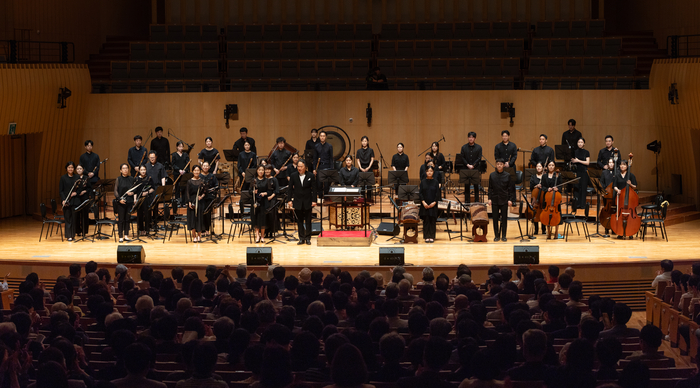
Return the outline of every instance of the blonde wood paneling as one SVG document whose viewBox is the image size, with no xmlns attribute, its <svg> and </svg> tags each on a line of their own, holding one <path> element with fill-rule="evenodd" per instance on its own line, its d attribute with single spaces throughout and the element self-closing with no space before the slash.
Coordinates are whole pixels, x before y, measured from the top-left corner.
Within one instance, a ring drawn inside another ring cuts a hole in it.
<svg viewBox="0 0 700 388">
<path fill-rule="evenodd" d="M 700 81 L 700 58 L 674 59 L 655 60 L 650 77 L 650 87 L 658 137 L 662 144 L 662 150 L 659 156 L 660 186 L 664 190 L 668 189 L 672 191 L 670 178 L 672 174 L 681 174 L 683 179 L 683 193 L 682 198 L 687 202 L 693 202 L 699 205 L 698 194 L 700 179 L 699 175 L 700 152 L 697 148 L 697 140 L 700 133 L 700 126 L 697 120 L 697 115 L 700 110 L 700 92 L 698 88 Z M 672 83 L 676 83 L 679 91 L 680 104 L 671 105 L 667 98 L 668 88 Z"/>
<path fill-rule="evenodd" d="M 644 146 L 656 138 L 656 126 L 650 90 L 549 91 L 406 91 L 209 93 L 92 95 L 86 112 L 84 137 L 95 141 L 97 154 L 109 158 L 108 177 L 116 177 L 119 163 L 125 162 L 128 148 L 133 146 L 132 136 L 139 134 L 146 138 L 155 127 L 171 128 L 183 140 L 196 144 L 196 152 L 203 148 L 205 136 L 212 136 L 217 150 L 228 149 L 239 136 L 239 128 L 245 126 L 256 141 L 259 153 L 269 153 L 277 136 L 283 136 L 297 148 L 303 147 L 311 129 L 326 125 L 336 125 L 344 129 L 358 145 L 361 136 L 368 135 L 378 157 L 377 142 L 387 163 L 396 151 L 396 143 L 403 142 L 411 161 L 410 177 L 418 178 L 418 167 L 423 159 L 417 155 L 444 134 L 446 142 L 441 144 L 441 150 L 445 155 L 452 154 L 452 161 L 466 140 L 466 133 L 473 130 L 478 134 L 477 142 L 484 146 L 484 155 L 493 162 L 493 148 L 500 140 L 500 131 L 509 129 L 514 143 L 525 150 L 537 146 L 540 133 L 548 134 L 551 145 L 558 144 L 569 119 L 574 118 L 587 141 L 586 147 L 595 160 L 607 134 L 613 135 L 619 148 L 626 154 L 632 152 L 636 154 L 634 169 L 643 191 L 655 189 L 652 173 L 654 165 L 653 156 Z M 230 121 L 230 128 L 226 128 L 220 113 L 224 105 L 238 103 L 239 121 Z M 501 118 L 500 102 L 513 102 L 516 110 L 515 124 L 511 128 L 507 119 Z M 373 110 L 372 127 L 367 126 L 365 116 L 366 103 L 371 103 Z M 518 169 L 522 165 L 522 154 L 518 154 Z M 176 139 L 170 138 L 173 150 Z"/>
<path fill-rule="evenodd" d="M 27 157 L 38 161 L 35 171 L 27 172 L 36 182 L 36 193 L 39 201 L 47 201 L 53 198 L 57 198 L 59 177 L 64 173 L 65 163 L 70 160 L 77 162 L 83 148 L 82 138 L 87 101 L 90 96 L 90 76 L 86 65 L 52 65 L 48 64 L 26 65 L 15 65 L 1 64 L 0 69 L 0 122 L 4 126 L 11 122 L 17 122 L 17 134 L 42 133 L 40 144 L 29 144 Z M 68 87 L 72 92 L 65 109 L 58 109 L 57 96 L 60 87 Z M 29 205 L 34 212 L 38 209 L 38 203 Z M 5 186 L 0 191 L 5 194 Z"/>
</svg>

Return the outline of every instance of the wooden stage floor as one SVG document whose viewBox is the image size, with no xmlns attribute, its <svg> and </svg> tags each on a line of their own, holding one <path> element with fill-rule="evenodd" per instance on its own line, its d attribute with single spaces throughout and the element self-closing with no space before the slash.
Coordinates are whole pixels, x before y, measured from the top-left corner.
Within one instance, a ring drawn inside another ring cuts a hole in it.
<svg viewBox="0 0 700 388">
<path fill-rule="evenodd" d="M 652 235 L 643 243 L 641 239 L 619 240 L 612 238 L 592 238 L 591 242 L 576 234 L 570 235 L 569 242 L 562 240 L 545 240 L 542 235 L 529 242 L 521 243 L 517 223 L 510 220 L 508 227 L 508 242 L 492 242 L 493 227 L 489 224 L 488 243 L 473 243 L 456 239 L 449 242 L 444 223 L 439 225 L 436 241 L 432 244 L 424 244 L 419 233 L 419 244 L 394 244 L 397 240 L 387 241 L 390 236 L 379 236 L 370 247 L 318 247 L 314 236 L 311 246 L 298 246 L 295 240 L 286 244 L 272 243 L 274 262 L 289 266 L 372 266 L 378 262 L 378 247 L 404 247 L 406 262 L 418 266 L 455 266 L 461 263 L 477 266 L 513 264 L 513 246 L 518 245 L 540 245 L 540 264 L 579 265 L 631 264 L 637 263 L 649 264 L 667 258 L 675 260 L 692 260 L 700 257 L 697 238 L 700 234 L 700 221 L 688 222 L 667 227 L 669 238 L 668 242 Z M 16 217 L 0 220 L 0 232 L 4 240 L 0 247 L 0 262 L 5 261 L 53 264 L 71 262 L 83 263 L 89 260 L 105 263 L 116 263 L 117 244 L 112 239 L 81 242 L 62 242 L 57 234 L 39 242 L 41 222 L 29 217 Z M 237 238 L 229 244 L 224 240 L 217 243 L 185 244 L 182 234 L 169 241 L 151 240 L 143 244 L 146 254 L 146 262 L 161 265 L 234 265 L 245 262 L 246 247 L 263 245 L 250 244 L 247 235 L 242 238 Z M 449 228 L 459 231 L 459 225 L 449 221 Z M 595 234 L 595 224 L 590 223 L 588 228 Z M 372 220 L 372 225 L 376 226 L 380 220 Z M 221 226 L 218 222 L 215 229 L 220 232 Z M 226 232 L 230 223 L 226 220 Z"/>
</svg>

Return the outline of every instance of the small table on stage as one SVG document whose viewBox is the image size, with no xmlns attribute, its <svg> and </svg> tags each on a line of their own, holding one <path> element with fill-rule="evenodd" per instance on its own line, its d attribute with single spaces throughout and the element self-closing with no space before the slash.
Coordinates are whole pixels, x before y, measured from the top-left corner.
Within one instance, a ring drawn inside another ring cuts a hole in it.
<svg viewBox="0 0 700 388">
<path fill-rule="evenodd" d="M 369 212 L 366 211 L 365 203 L 357 203 L 353 201 L 362 197 L 362 187 L 331 186 L 329 192 L 328 197 L 332 202 L 329 206 L 329 226 L 335 226 L 337 230 L 338 228 L 347 229 L 347 227 L 366 227 L 369 223 Z M 349 197 L 353 202 L 347 203 Z"/>
</svg>

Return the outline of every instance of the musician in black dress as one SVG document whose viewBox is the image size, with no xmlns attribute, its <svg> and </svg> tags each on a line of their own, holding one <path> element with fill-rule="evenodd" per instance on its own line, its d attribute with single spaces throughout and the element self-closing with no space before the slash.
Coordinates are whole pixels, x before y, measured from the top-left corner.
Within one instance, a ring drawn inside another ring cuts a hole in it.
<svg viewBox="0 0 700 388">
<path fill-rule="evenodd" d="M 272 186 L 265 176 L 265 167 L 261 165 L 257 167 L 255 179 L 250 189 L 253 197 L 253 213 L 251 217 L 252 226 L 255 230 L 256 234 L 255 243 L 264 243 L 264 236 L 266 225 L 266 213 L 268 198 L 273 195 Z"/>
<path fill-rule="evenodd" d="M 460 153 L 462 162 L 468 170 L 480 171 L 479 167 L 481 163 L 482 155 L 482 147 L 474 142 L 478 134 L 472 131 L 468 133 L 468 143 L 462 146 Z M 474 202 L 479 202 L 480 194 L 480 186 L 478 183 L 474 185 Z M 465 202 L 467 203 L 471 202 L 471 197 L 469 188 L 465 186 Z M 480 182 L 481 173 L 479 175 L 478 181 Z"/>
<path fill-rule="evenodd" d="M 616 173 L 615 162 L 613 158 L 609 158 L 605 169 L 601 173 L 600 181 L 601 185 L 606 192 L 607 193 L 608 186 L 612 185 L 610 189 L 614 193 L 610 200 L 614 201 L 616 194 L 614 187 Z M 610 230 L 605 228 L 605 234 L 608 235 L 610 234 Z"/>
<path fill-rule="evenodd" d="M 300 155 L 297 153 L 296 153 L 292 156 L 292 160 L 289 167 L 292 171 L 290 171 L 290 176 L 295 170 L 296 172 L 298 167 L 298 163 L 301 159 L 300 160 Z"/>
<path fill-rule="evenodd" d="M 391 167 L 393 171 L 408 171 L 410 164 L 409 157 L 404 152 L 404 143 L 397 143 L 397 153 L 392 156 Z M 398 189 L 400 184 L 397 182 L 394 186 L 395 193 L 398 193 Z"/>
<path fill-rule="evenodd" d="M 60 178 L 59 185 L 59 193 L 62 203 L 65 225 L 65 235 L 68 241 L 73 241 L 76 234 L 75 226 L 76 222 L 76 215 L 74 209 L 80 203 L 77 190 L 76 189 L 78 177 L 75 172 L 75 164 L 72 162 L 68 162 L 65 166 L 67 173 Z"/>
<path fill-rule="evenodd" d="M 544 191 L 542 191 L 542 184 L 541 184 L 544 173 L 543 163 L 538 162 L 535 166 L 536 173 L 530 176 L 530 191 L 534 190 L 535 188 L 539 188 L 541 195 L 536 198 L 531 198 L 531 205 L 534 206 L 536 202 L 540 201 L 540 206 L 544 196 Z M 534 235 L 537 235 L 539 230 L 539 222 L 534 222 L 533 219 L 534 231 Z M 541 229 L 543 235 L 546 231 L 546 226 L 542 223 Z"/>
<path fill-rule="evenodd" d="M 326 142 L 327 136 L 326 131 L 319 131 L 319 143 L 315 144 L 314 166 L 314 170 L 313 172 L 317 179 L 317 183 L 319 186 L 319 191 L 323 188 L 322 193 L 327 193 L 330 187 L 330 182 L 322 182 L 320 176 L 317 175 L 317 170 L 330 170 L 335 169 L 333 147 L 330 143 Z"/>
<path fill-rule="evenodd" d="M 299 160 L 297 166 L 297 170 L 291 174 L 289 182 L 289 205 L 293 207 L 295 215 L 297 219 L 297 224 L 299 239 L 298 245 L 304 244 L 311 245 L 312 224 L 311 222 L 312 210 L 316 205 L 316 191 L 315 176 L 308 171 L 304 160 Z"/>
<path fill-rule="evenodd" d="M 171 154 L 170 151 L 170 146 L 168 138 L 163 137 L 163 128 L 159 126 L 155 128 L 156 137 L 152 140 L 150 147 L 151 151 L 155 151 L 157 156 L 157 162 L 165 166 L 169 161 L 167 156 Z"/>
<path fill-rule="evenodd" d="M 151 216 L 148 208 L 152 199 L 151 195 L 155 192 L 155 186 L 152 178 L 148 175 L 146 166 L 141 166 L 139 170 L 139 174 L 135 179 L 135 184 L 142 184 L 136 191 L 137 195 L 134 200 L 137 202 L 143 198 L 143 201 L 137 209 L 137 230 L 139 231 L 139 235 L 147 235 L 151 220 Z"/>
<path fill-rule="evenodd" d="M 79 164 L 75 170 L 77 177 L 78 175 L 79 182 L 76 186 L 76 191 L 78 192 L 79 206 L 90 198 L 92 194 L 92 186 L 89 177 L 84 172 L 83 166 Z M 89 227 L 89 214 L 91 207 L 86 207 L 81 210 L 76 212 L 76 226 L 75 228 L 77 235 L 83 236 L 87 236 Z"/>
<path fill-rule="evenodd" d="M 198 157 L 198 161 L 201 166 L 204 162 L 208 162 L 211 168 L 211 171 L 214 175 L 218 169 L 219 162 L 220 158 L 219 151 L 215 148 L 213 148 L 213 141 L 211 137 L 207 137 L 205 140 L 206 147 L 199 152 Z"/>
<path fill-rule="evenodd" d="M 577 178 L 580 178 L 576 185 L 577 192 L 574 203 L 573 209 L 585 209 L 588 183 L 589 178 L 587 170 L 590 163 L 590 154 L 588 150 L 584 149 L 585 143 L 585 139 L 580 137 L 577 141 L 577 148 L 574 152 L 571 162 Z"/>
<path fill-rule="evenodd" d="M 636 191 L 637 187 L 637 181 L 635 176 L 629 170 L 629 165 L 627 160 L 622 160 L 620 163 L 619 170 L 618 174 L 615 176 L 614 187 L 616 194 L 617 199 L 619 202 L 619 206 L 623 206 L 624 197 L 619 197 L 622 190 L 629 186 L 631 189 Z M 624 236 L 618 236 L 617 239 L 624 239 Z M 629 236 L 629 239 L 633 239 L 633 236 Z"/>
<path fill-rule="evenodd" d="M 93 185 L 99 180 L 100 162 L 100 158 L 96 153 L 92 152 L 94 144 L 92 140 L 86 140 L 84 144 L 86 152 L 80 156 L 79 164 L 83 166 L 86 174 L 89 178 L 90 183 Z"/>
<path fill-rule="evenodd" d="M 353 166 L 353 159 L 351 155 L 347 155 L 344 161 L 344 166 L 340 169 L 339 174 L 339 180 L 341 186 L 347 186 L 356 187 L 359 182 L 359 169 Z"/>
<path fill-rule="evenodd" d="M 496 170 L 489 177 L 488 195 L 489 199 L 488 204 L 492 207 L 494 238 L 495 243 L 501 240 L 507 242 L 507 219 L 508 207 L 513 205 L 515 201 L 515 185 L 508 172 L 504 171 L 505 163 L 503 159 L 496 159 Z"/>
<path fill-rule="evenodd" d="M 369 147 L 369 140 L 367 136 L 362 136 L 361 141 L 361 148 L 357 150 L 356 154 L 357 166 L 360 172 L 369 172 L 372 168 L 375 158 L 373 149 Z"/>
<path fill-rule="evenodd" d="M 283 136 L 276 139 L 277 146 L 270 156 L 270 161 L 274 171 L 274 176 L 277 180 L 280 186 L 286 186 L 288 173 L 287 174 L 288 164 L 291 160 L 292 153 L 289 150 L 285 149 L 286 144 L 286 140 Z"/>
<path fill-rule="evenodd" d="M 533 166 L 537 166 L 537 163 L 541 163 L 543 166 L 551 160 L 555 160 L 555 153 L 553 149 L 547 145 L 548 138 L 546 134 L 541 134 L 539 137 L 539 146 L 534 148 L 531 154 L 530 161 L 529 163 Z"/>
<path fill-rule="evenodd" d="M 243 144 L 243 151 L 238 154 L 238 171 L 239 179 L 244 182 L 242 186 L 241 191 L 248 190 L 249 184 L 245 182 L 245 174 L 247 169 L 250 168 L 256 167 L 257 161 L 257 156 L 255 152 L 251 150 L 251 144 L 246 141 Z"/>
<path fill-rule="evenodd" d="M 495 145 L 494 154 L 494 159 L 502 159 L 504 162 L 504 168 L 515 167 L 515 163 L 517 159 L 517 151 L 518 149 L 515 143 L 510 142 L 510 133 L 508 130 L 504 130 L 501 132 L 502 142 Z"/>
<path fill-rule="evenodd" d="M 615 155 L 619 155 L 616 164 L 618 168 L 621 160 L 619 157 L 620 153 L 619 149 L 614 147 L 614 139 L 612 135 L 607 135 L 605 138 L 605 147 L 600 150 L 598 154 L 597 163 L 598 167 L 604 170 L 608 170 L 610 168 L 608 165 L 608 160 L 611 159 L 615 160 Z"/>
<path fill-rule="evenodd" d="M 561 144 L 568 147 L 571 150 L 572 154 L 577 147 L 577 143 L 578 139 L 582 137 L 582 133 L 575 128 L 576 124 L 576 120 L 571 119 L 567 122 L 568 130 L 563 133 L 562 136 Z"/>
<path fill-rule="evenodd" d="M 419 178 L 422 182 L 422 180 L 426 179 L 427 175 L 426 171 L 429 166 L 431 166 L 435 169 L 434 173 L 434 177 L 438 182 L 441 188 L 444 182 L 444 174 L 438 170 L 430 153 L 426 153 L 424 164 L 421 165 L 419 172 Z"/>
<path fill-rule="evenodd" d="M 184 152 L 184 144 L 182 141 L 178 141 L 176 145 L 177 151 L 171 155 L 171 163 L 173 170 L 173 180 L 177 180 L 178 177 L 188 172 L 189 168 L 190 159 L 189 154 Z M 176 199 L 178 200 L 182 197 L 181 188 L 179 181 L 174 188 L 174 194 Z"/>
<path fill-rule="evenodd" d="M 423 221 L 423 236 L 426 243 L 433 243 L 436 235 L 436 224 L 438 212 L 437 206 L 438 202 L 442 200 L 440 188 L 436 178 L 434 178 L 435 170 L 434 166 L 428 166 L 425 171 L 426 175 L 425 179 L 422 178 L 419 189 L 419 196 L 422 205 L 421 210 Z"/>
<path fill-rule="evenodd" d="M 203 206 L 203 211 L 204 229 L 202 232 L 204 236 L 208 236 L 211 229 L 212 221 L 212 215 L 213 209 L 207 210 L 217 196 L 218 192 L 219 183 L 214 173 L 210 172 L 210 164 L 205 161 L 201 166 L 202 170 L 200 176 L 204 185 L 202 189 L 205 196 L 200 202 L 200 206 Z"/>
<path fill-rule="evenodd" d="M 130 174 L 130 165 L 124 162 L 120 167 L 120 175 L 116 180 L 114 187 L 114 194 L 115 198 L 114 203 L 114 208 L 117 215 L 117 224 L 119 236 L 119 242 L 130 241 L 129 235 L 130 219 L 130 210 L 133 204 L 135 192 L 130 191 L 134 186 L 134 178 Z"/>
<path fill-rule="evenodd" d="M 278 229 L 277 209 L 274 207 L 277 205 L 280 186 L 278 179 L 273 175 L 274 169 L 272 165 L 267 165 L 265 168 L 265 178 L 268 179 L 273 195 L 268 198 L 266 218 L 265 238 L 272 238 L 279 228 Z"/>
<path fill-rule="evenodd" d="M 311 131 L 311 137 L 305 144 L 305 150 L 304 155 L 306 158 L 306 150 L 312 150 L 310 157 L 304 160 L 307 162 L 307 171 L 311 172 L 314 168 L 313 164 L 316 159 L 316 145 L 319 144 L 319 134 L 317 129 L 313 128 Z"/>
<path fill-rule="evenodd" d="M 165 186 L 167 175 L 164 165 L 159 162 L 159 157 L 156 151 L 151 150 L 148 156 L 149 160 L 146 164 L 147 173 L 151 179 L 153 183 L 154 192 L 150 194 L 146 206 L 151 207 L 156 199 L 156 195 L 155 191 L 158 187 Z M 154 205 L 150 213 L 147 225 L 148 228 L 157 227 L 156 223 L 158 218 L 158 206 Z"/>
<path fill-rule="evenodd" d="M 192 241 L 196 243 L 201 242 L 201 233 L 205 230 L 203 217 L 204 207 L 201 203 L 205 196 L 201 174 L 202 169 L 200 165 L 195 165 L 192 169 L 193 177 L 188 180 L 185 193 L 185 197 L 187 205 L 187 225 L 189 230 L 191 231 Z"/>
<path fill-rule="evenodd" d="M 128 150 L 128 158 L 127 160 L 131 168 L 131 172 L 132 176 L 138 175 L 138 167 L 146 162 L 147 149 L 142 146 L 142 137 L 139 135 L 135 135 L 133 139 L 135 145 Z"/>
<path fill-rule="evenodd" d="M 445 158 L 443 154 L 439 151 L 439 143 L 434 141 L 431 145 L 431 149 L 429 153 L 430 154 L 437 169 L 437 170 L 441 172 L 444 171 Z"/>
<path fill-rule="evenodd" d="M 240 131 L 240 138 L 234 143 L 233 148 L 234 152 L 238 154 L 244 151 L 244 143 L 247 142 L 250 144 L 250 150 L 255 153 L 257 153 L 257 150 L 254 139 L 248 136 L 248 129 L 245 127 L 241 127 L 239 133 Z"/>
<path fill-rule="evenodd" d="M 561 180 L 561 175 L 556 170 L 556 165 L 555 161 L 549 161 L 547 165 L 547 169 L 542 179 L 542 188 L 545 192 L 545 196 L 547 192 L 555 192 L 560 191 L 558 186 L 562 183 Z M 559 235 L 558 230 L 559 225 L 555 225 L 554 238 L 559 239 L 563 238 L 563 236 Z M 552 239 L 552 226 L 547 227 L 547 239 Z"/>
</svg>

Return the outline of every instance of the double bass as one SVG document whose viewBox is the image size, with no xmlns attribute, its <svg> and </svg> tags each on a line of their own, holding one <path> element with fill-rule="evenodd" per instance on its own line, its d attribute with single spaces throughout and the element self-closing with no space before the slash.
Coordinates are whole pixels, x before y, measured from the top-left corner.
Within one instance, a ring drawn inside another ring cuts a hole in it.
<svg viewBox="0 0 700 388">
<path fill-rule="evenodd" d="M 636 213 L 636 208 L 639 204 L 639 198 L 637 192 L 626 182 L 626 187 L 621 190 L 617 197 L 617 211 L 611 216 L 610 225 L 613 232 L 619 236 L 626 237 L 635 235 L 639 230 L 641 226 L 641 217 Z M 630 166 L 634 155 L 630 152 L 629 157 L 628 168 L 625 176 L 629 181 L 630 171 Z"/>
</svg>

